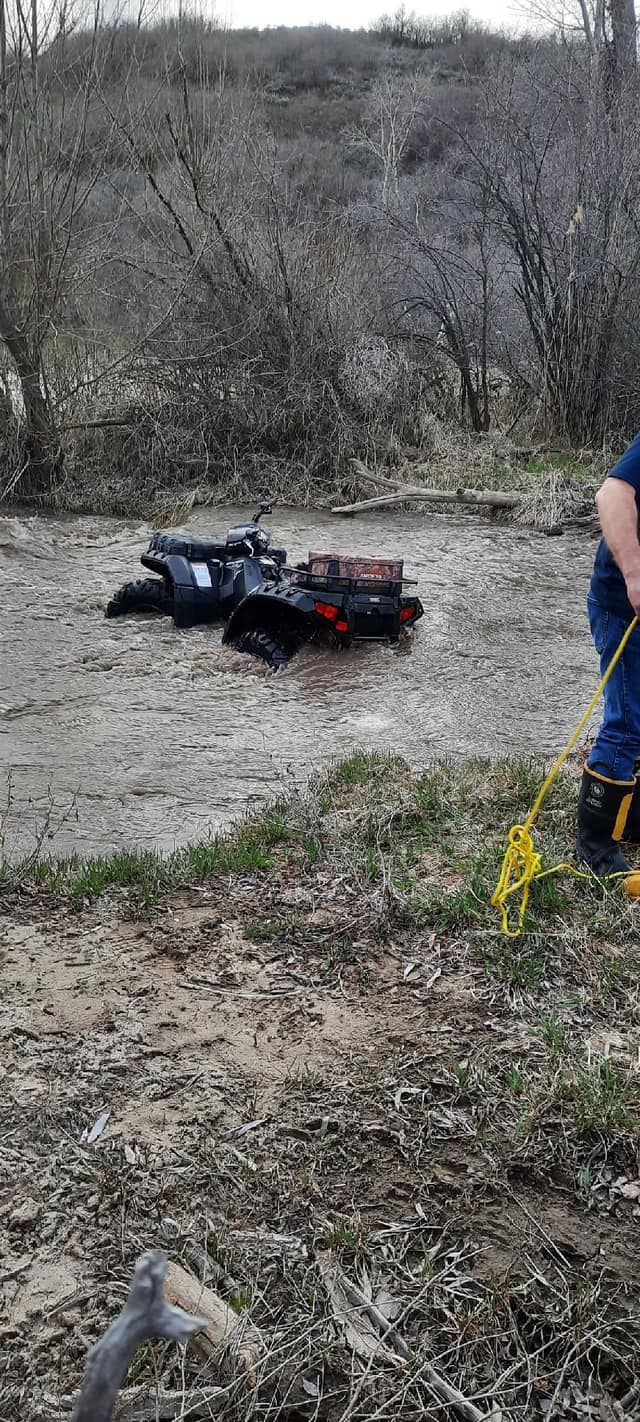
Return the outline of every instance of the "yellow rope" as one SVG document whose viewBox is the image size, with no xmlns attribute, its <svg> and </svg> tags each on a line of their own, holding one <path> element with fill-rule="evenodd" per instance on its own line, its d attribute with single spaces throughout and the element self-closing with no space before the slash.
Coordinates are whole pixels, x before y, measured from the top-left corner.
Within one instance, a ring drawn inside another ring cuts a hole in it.
<svg viewBox="0 0 640 1422">
<path fill-rule="evenodd" d="M 523 931 L 533 881 L 564 871 L 572 873 L 576 877 L 591 877 L 571 864 L 561 863 L 543 871 L 541 856 L 535 849 L 531 832 L 547 795 L 556 781 L 561 770 L 586 728 L 600 699 L 638 624 L 639 618 L 635 617 L 626 631 L 591 701 L 570 740 L 545 779 L 525 823 L 513 825 L 509 833 L 509 840 L 497 886 L 490 902 L 501 911 L 503 931 L 510 938 L 518 937 Z M 516 926 L 510 924 L 510 898 L 521 891 L 522 895 Z"/>
</svg>

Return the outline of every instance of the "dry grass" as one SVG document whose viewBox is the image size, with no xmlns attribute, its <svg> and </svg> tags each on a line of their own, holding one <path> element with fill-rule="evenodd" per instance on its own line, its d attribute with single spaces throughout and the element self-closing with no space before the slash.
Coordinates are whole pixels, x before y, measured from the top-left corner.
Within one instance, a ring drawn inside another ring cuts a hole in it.
<svg viewBox="0 0 640 1422">
<path fill-rule="evenodd" d="M 355 475 L 350 461 L 356 455 L 371 467 L 431 487 L 511 490 L 522 494 L 521 508 L 500 514 L 500 518 L 547 531 L 593 512 L 593 496 L 602 472 L 602 460 L 584 454 L 523 452 L 505 435 L 474 436 L 436 415 L 424 402 L 424 392 L 409 391 L 417 409 L 404 415 L 408 436 L 381 412 L 345 408 L 323 388 L 317 410 L 311 393 L 303 415 L 293 400 L 269 414 L 276 424 L 267 440 L 263 422 L 257 434 L 244 407 L 220 425 L 174 395 L 156 410 L 135 406 L 122 409 L 123 424 L 69 432 L 65 467 L 55 488 L 42 497 L 42 505 L 62 511 L 145 517 L 163 527 L 179 525 L 195 506 L 211 503 L 251 503 L 269 495 L 281 503 L 315 508 L 372 496 L 374 490 Z M 20 486 L 9 481 L 4 496 L 7 502 L 20 497 Z M 405 442 L 415 436 L 419 444 Z"/>
<path fill-rule="evenodd" d="M 44 867 L 5 891 L 7 1013 L 0 1150 L 7 1185 L 0 1214 L 5 1304 L 1 1415 L 52 1419 L 78 1381 L 86 1348 L 118 1309 L 136 1254 L 157 1243 L 213 1284 L 260 1328 L 265 1341 L 257 1388 L 250 1393 L 217 1363 L 157 1345 L 137 1356 L 130 1381 L 141 1393 L 184 1398 L 183 1416 L 362 1419 L 374 1422 L 456 1416 L 434 1391 L 433 1368 L 487 1419 L 634 1418 L 640 1296 L 634 1262 L 640 1195 L 638 1063 L 640 956 L 633 910 L 626 899 L 568 880 L 541 885 L 524 940 L 505 942 L 488 903 L 508 827 L 528 806 L 542 769 L 531 764 L 442 766 L 415 777 L 402 761 L 360 755 L 209 852 L 194 848 L 168 871 L 144 917 L 137 908 L 134 855 L 119 875 Z M 568 852 L 577 784 L 569 773 L 541 826 L 541 845 L 549 858 Z M 354 1305 L 345 1317 L 327 1285 L 327 1259 L 338 1267 Z M 106 1109 L 112 1114 L 92 1145 L 85 1133 Z M 224 1389 L 206 1404 L 201 1388 Z"/>
</svg>

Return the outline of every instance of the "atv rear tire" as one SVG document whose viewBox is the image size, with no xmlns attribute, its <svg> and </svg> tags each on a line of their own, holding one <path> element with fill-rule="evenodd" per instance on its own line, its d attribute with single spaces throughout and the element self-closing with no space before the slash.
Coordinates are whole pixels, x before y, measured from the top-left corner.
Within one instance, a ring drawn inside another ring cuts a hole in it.
<svg viewBox="0 0 640 1422">
<path fill-rule="evenodd" d="M 276 672 L 286 666 L 297 650 L 297 643 L 287 642 L 261 629 L 252 629 L 242 634 L 233 644 L 237 650 L 251 655 L 263 661 Z"/>
<path fill-rule="evenodd" d="M 125 584 L 107 604 L 106 617 L 111 618 L 132 613 L 153 611 L 163 615 L 173 616 L 174 606 L 172 593 L 166 583 L 161 579 L 143 579 Z"/>
</svg>

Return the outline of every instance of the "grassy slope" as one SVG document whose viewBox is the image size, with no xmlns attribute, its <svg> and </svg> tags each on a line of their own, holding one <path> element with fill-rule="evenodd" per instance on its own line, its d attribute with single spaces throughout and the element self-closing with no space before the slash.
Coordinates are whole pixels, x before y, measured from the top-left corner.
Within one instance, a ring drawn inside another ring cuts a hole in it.
<svg viewBox="0 0 640 1422">
<path fill-rule="evenodd" d="M 80 1258 L 88 1305 L 65 1322 L 38 1319 L 6 1338 L 6 1395 L 15 1407 L 23 1376 L 55 1397 L 73 1386 L 87 1345 L 118 1306 L 119 1286 L 140 1249 L 158 1241 L 192 1263 L 194 1244 L 208 1248 L 224 1291 L 262 1326 L 272 1351 L 263 1373 L 312 1378 L 323 1394 L 320 1416 L 376 1418 L 452 1415 L 438 1409 L 423 1370 L 429 1360 L 483 1410 L 499 1405 L 503 1417 L 579 1417 L 589 1395 L 597 1415 L 625 1418 L 638 1359 L 637 1222 L 640 950 L 633 908 L 621 895 L 566 878 L 548 881 L 536 893 L 526 938 L 505 941 L 489 903 L 509 825 L 530 805 L 542 771 L 531 763 L 476 763 L 414 775 L 403 761 L 361 755 L 346 761 L 313 788 L 228 837 L 163 860 L 150 855 L 35 867 L 18 887 L 6 870 L 3 893 L 12 932 L 5 971 L 9 1009 L 21 1051 L 7 1058 L 0 1125 L 0 1157 L 11 1173 L 22 1162 L 18 1199 L 35 1201 L 37 1220 L 25 1223 L 0 1210 L 10 1262 L 35 1252 L 40 1261 Z M 349 1275 L 388 1291 L 402 1308 L 398 1331 L 412 1353 L 408 1366 L 378 1360 L 363 1381 L 331 1313 L 317 1268 L 318 1251 L 329 1249 Z M 571 841 L 575 780 L 567 774 L 544 818 L 539 841 L 548 862 L 565 857 Z M 135 1377 L 180 1386 L 180 1361 L 151 1346 L 136 1360 Z M 77 1142 L 107 1102 L 113 1114 L 108 1129 L 92 1149 Z M 298 1254 L 261 1242 L 255 1230 L 292 1233 L 301 1244 Z M 186 1390 L 213 1374 L 191 1357 L 186 1366 Z M 224 1406 L 231 1417 L 248 1416 L 246 1398 L 232 1389 Z M 65 1018 L 56 995 L 67 990 L 74 1005 Z M 24 1089 L 25 1073 L 48 1090 Z M 279 1415 L 263 1396 L 257 1412 Z M 20 975 L 25 951 L 32 975 Z"/>
</svg>

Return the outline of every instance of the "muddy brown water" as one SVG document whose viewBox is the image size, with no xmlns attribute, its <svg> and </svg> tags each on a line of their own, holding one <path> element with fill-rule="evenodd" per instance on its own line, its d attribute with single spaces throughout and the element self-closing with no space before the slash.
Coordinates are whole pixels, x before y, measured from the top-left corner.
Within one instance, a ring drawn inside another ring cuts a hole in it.
<svg viewBox="0 0 640 1422">
<path fill-rule="evenodd" d="M 104 619 L 104 603 L 121 583 L 140 574 L 139 559 L 151 529 L 145 524 L 102 518 L 0 517 L 0 750 L 3 783 L 11 775 L 12 799 L 3 852 L 23 852 L 46 827 L 46 845 L 55 853 L 104 853 L 118 847 L 171 847 L 206 835 L 331 759 L 364 746 L 398 752 L 419 766 L 438 756 L 553 753 L 563 745 L 596 684 L 596 666 L 586 621 L 585 598 L 594 550 L 593 541 L 574 534 L 555 539 L 473 518 L 375 513 L 345 522 L 316 511 L 278 508 L 271 521 L 275 542 L 287 547 L 292 560 L 322 546 L 345 553 L 405 557 L 405 573 L 416 577 L 426 612 L 413 639 L 399 649 L 362 645 L 340 654 L 308 648 L 277 676 L 221 644 L 221 628 L 176 631 L 169 620 L 152 618 Z M 218 532 L 253 511 L 227 507 L 197 512 L 187 526 L 204 534 Z"/>
</svg>

